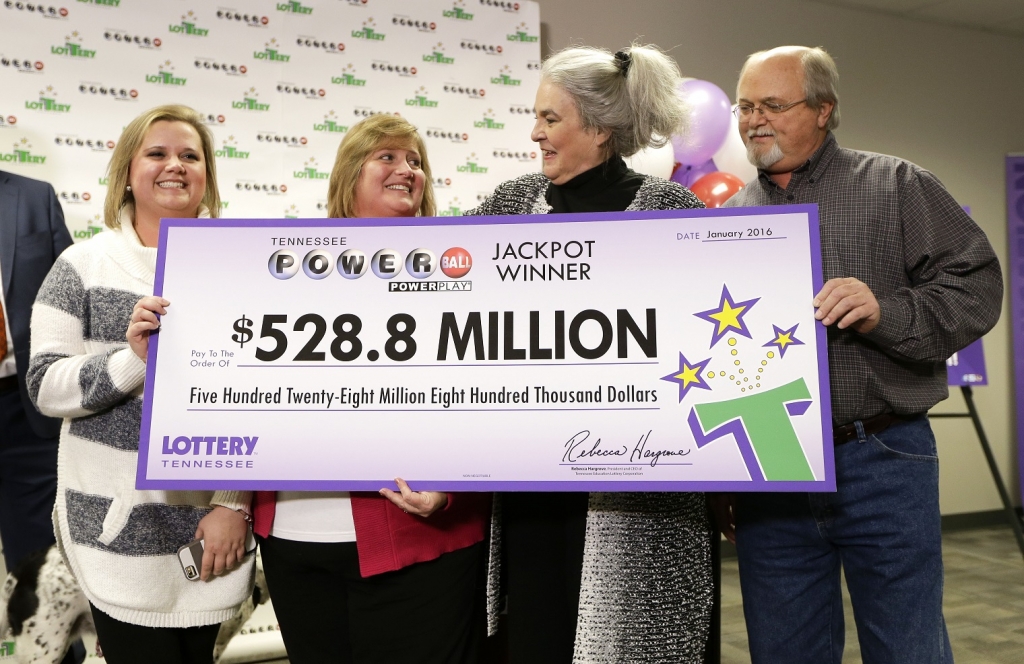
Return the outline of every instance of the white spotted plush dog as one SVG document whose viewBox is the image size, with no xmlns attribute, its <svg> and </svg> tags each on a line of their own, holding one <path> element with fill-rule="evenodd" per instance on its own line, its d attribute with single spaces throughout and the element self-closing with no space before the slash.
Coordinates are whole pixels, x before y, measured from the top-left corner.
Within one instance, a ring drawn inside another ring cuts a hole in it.
<svg viewBox="0 0 1024 664">
<path fill-rule="evenodd" d="M 267 602 L 269 598 L 269 592 L 266 582 L 261 557 L 256 553 L 256 575 L 253 593 L 243 602 L 235 616 L 221 624 L 214 650 L 214 661 L 219 662 L 222 655 L 231 639 L 238 634 L 252 615 L 256 607 Z"/>
<path fill-rule="evenodd" d="M 8 575 L 0 595 L 0 636 L 13 635 L 14 645 L 14 661 L 20 664 L 57 664 L 62 660 L 70 645 L 84 631 L 95 633 L 89 603 L 56 547 L 52 546 L 26 558 L 17 569 Z"/>
</svg>

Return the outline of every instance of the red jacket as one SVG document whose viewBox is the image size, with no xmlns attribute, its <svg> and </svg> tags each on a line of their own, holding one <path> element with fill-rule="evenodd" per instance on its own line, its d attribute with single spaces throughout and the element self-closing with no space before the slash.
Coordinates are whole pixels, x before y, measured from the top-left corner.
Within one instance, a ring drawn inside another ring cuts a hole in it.
<svg viewBox="0 0 1024 664">
<path fill-rule="evenodd" d="M 361 576 L 366 577 L 398 569 L 417 563 L 435 559 L 443 554 L 473 545 L 485 538 L 490 516 L 492 493 L 449 493 L 446 507 L 425 518 L 407 513 L 379 494 L 370 492 L 354 492 L 350 494 L 356 533 L 356 540 Z M 276 511 L 276 492 L 256 492 L 253 505 L 254 533 L 265 538 L 269 536 Z"/>
</svg>

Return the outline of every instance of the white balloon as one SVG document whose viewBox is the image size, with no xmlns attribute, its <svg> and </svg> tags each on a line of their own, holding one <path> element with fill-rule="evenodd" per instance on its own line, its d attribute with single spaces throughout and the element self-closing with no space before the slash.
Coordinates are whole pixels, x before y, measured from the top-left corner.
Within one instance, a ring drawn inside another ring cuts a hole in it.
<svg viewBox="0 0 1024 664">
<path fill-rule="evenodd" d="M 730 129 L 728 133 L 724 144 L 712 158 L 718 170 L 735 175 L 747 183 L 757 177 L 757 169 L 747 160 L 747 152 L 738 129 L 738 119 L 733 115 Z"/>
<path fill-rule="evenodd" d="M 671 142 L 660 148 L 653 148 L 649 147 L 632 156 L 624 159 L 628 166 L 638 173 L 660 177 L 666 179 L 671 177 L 675 164 L 674 150 Z"/>
</svg>

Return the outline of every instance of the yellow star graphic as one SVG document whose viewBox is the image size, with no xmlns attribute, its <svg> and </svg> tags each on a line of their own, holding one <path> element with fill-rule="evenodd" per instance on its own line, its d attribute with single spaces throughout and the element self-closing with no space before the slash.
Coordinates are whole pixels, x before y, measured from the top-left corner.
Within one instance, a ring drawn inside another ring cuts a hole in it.
<svg viewBox="0 0 1024 664">
<path fill-rule="evenodd" d="M 774 343 L 781 349 L 793 343 L 791 336 L 792 334 L 790 331 L 785 333 L 779 333 Z"/>
<path fill-rule="evenodd" d="M 723 304 L 721 311 L 711 314 L 708 316 L 718 322 L 718 334 L 722 334 L 726 330 L 730 328 L 734 328 L 739 330 L 743 329 L 739 321 L 739 317 L 747 307 L 745 306 L 733 307 L 731 302 L 726 299 Z"/>
<path fill-rule="evenodd" d="M 684 389 L 692 383 L 701 383 L 697 372 L 697 368 L 684 364 L 682 371 L 673 377 L 681 381 Z"/>
</svg>

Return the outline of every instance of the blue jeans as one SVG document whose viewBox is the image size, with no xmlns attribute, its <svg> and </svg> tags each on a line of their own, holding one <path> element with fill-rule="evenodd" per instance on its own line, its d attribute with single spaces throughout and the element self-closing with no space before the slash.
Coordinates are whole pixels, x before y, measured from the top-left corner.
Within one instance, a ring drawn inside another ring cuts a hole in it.
<svg viewBox="0 0 1024 664">
<path fill-rule="evenodd" d="M 865 435 L 861 423 L 857 421 L 858 438 L 835 448 L 837 493 L 779 493 L 739 494 L 736 507 L 736 533 L 742 595 L 753 664 L 841 664 L 845 632 L 839 570 L 845 573 L 864 663 L 932 664 L 953 662 L 942 611 L 943 572 L 938 491 L 938 464 L 935 441 L 926 417 L 896 423 L 877 435 Z"/>
</svg>

